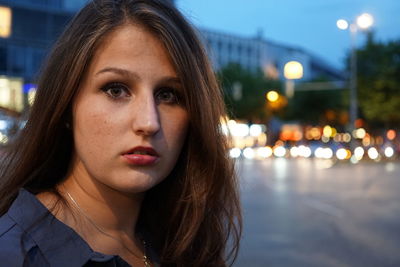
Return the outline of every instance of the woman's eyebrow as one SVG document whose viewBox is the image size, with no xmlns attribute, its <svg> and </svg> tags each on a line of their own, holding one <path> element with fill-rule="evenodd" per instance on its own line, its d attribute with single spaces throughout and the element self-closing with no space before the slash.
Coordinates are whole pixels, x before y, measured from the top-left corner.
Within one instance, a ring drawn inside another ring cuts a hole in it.
<svg viewBox="0 0 400 267">
<path fill-rule="evenodd" d="M 109 72 L 117 74 L 125 77 L 132 78 L 136 80 L 140 80 L 140 76 L 136 73 L 125 69 L 114 67 L 107 67 L 102 69 L 95 74 L 95 76 L 105 73 Z M 178 86 L 182 85 L 181 84 L 181 80 L 177 77 L 173 76 L 165 76 L 167 77 L 162 77 L 159 81 L 159 83 L 165 83 L 172 84 Z"/>
<path fill-rule="evenodd" d="M 123 76 L 135 79 L 137 80 L 140 79 L 138 74 L 135 73 L 125 69 L 113 67 L 106 67 L 97 72 L 95 75 L 96 76 L 103 73 L 110 72 Z"/>
</svg>

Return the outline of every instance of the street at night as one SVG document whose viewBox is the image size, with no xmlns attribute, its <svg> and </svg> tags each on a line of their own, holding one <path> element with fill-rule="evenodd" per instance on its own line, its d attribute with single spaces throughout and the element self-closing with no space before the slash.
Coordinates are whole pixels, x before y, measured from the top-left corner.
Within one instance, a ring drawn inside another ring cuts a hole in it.
<svg viewBox="0 0 400 267">
<path fill-rule="evenodd" d="M 0 0 L 0 266 L 87 266 L 109 264 L 117 266 L 149 266 L 318 267 L 400 267 L 400 0 L 323 1 L 141 0 Z M 243 232 L 237 230 L 242 217 Z M 235 161 L 236 177 L 231 160 Z"/>
<path fill-rule="evenodd" d="M 364 162 L 354 165 L 347 162 L 334 164 L 329 160 L 307 159 L 278 159 L 255 160 L 241 159 L 237 161 L 237 168 L 241 182 L 244 223 L 243 241 L 238 259 L 234 266 L 384 266 L 400 266 L 400 164 L 396 162 Z"/>
</svg>

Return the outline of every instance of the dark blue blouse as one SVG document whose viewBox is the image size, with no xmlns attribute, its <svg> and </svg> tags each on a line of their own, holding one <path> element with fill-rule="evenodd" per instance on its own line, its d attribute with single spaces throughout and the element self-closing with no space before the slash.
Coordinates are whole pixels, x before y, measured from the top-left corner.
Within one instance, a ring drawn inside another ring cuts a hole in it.
<svg viewBox="0 0 400 267">
<path fill-rule="evenodd" d="M 107 267 L 116 266 L 131 266 L 118 256 L 107 255 L 93 251 L 89 246 L 74 230 L 63 223 L 53 216 L 45 206 L 31 193 L 21 188 L 18 196 L 13 203 L 7 213 L 0 217 L 0 266 L 36 266 L 40 267 L 51 266 L 63 267 L 88 266 L 102 266 Z"/>
</svg>

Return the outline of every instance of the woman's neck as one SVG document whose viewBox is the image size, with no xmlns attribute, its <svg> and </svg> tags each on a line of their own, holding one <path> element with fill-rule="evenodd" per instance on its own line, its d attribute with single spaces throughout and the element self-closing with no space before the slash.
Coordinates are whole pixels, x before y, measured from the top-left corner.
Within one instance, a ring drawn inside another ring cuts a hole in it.
<svg viewBox="0 0 400 267">
<path fill-rule="evenodd" d="M 81 179 L 75 174 L 71 174 L 58 188 L 59 192 L 66 198 L 68 196 L 67 201 L 72 202 L 73 206 L 77 206 L 77 213 L 83 213 L 87 216 L 98 226 L 102 229 L 108 232 L 120 233 L 124 233 L 130 236 L 133 236 L 143 197 L 143 194 L 130 194 L 117 191 L 93 179 Z"/>
<path fill-rule="evenodd" d="M 141 258 L 144 250 L 143 245 L 139 239 L 135 234 L 135 229 L 143 198 L 143 194 L 130 194 L 117 191 L 92 179 L 86 179 L 80 176 L 76 173 L 72 173 L 64 182 L 56 188 L 68 205 L 57 205 L 59 197 L 50 193 L 41 193 L 36 196 L 53 214 L 58 219 L 76 231 L 89 245 L 94 250 L 106 254 L 115 255 L 119 255 L 130 263 L 141 264 Z"/>
</svg>

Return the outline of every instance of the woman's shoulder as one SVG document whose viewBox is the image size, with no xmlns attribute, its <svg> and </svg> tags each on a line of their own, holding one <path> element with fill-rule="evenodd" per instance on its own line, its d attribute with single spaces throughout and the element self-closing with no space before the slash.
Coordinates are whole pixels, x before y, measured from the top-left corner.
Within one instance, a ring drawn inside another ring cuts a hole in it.
<svg viewBox="0 0 400 267">
<path fill-rule="evenodd" d="M 24 247 L 23 236 L 24 232 L 18 226 L 6 213 L 0 217 L 0 262 L 1 266 L 22 266 L 24 261 L 26 252 Z"/>
<path fill-rule="evenodd" d="M 40 209 L 35 208 L 34 201 L 35 199 L 33 195 L 21 189 L 18 195 L 9 208 L 7 212 L 0 217 L 0 266 L 49 266 L 32 236 L 36 232 L 34 226 L 40 225 L 40 221 L 35 219 L 35 217 L 40 217 Z"/>
<path fill-rule="evenodd" d="M 20 243 L 23 232 L 23 231 L 17 224 L 9 215 L 8 212 L 0 217 L 0 252 L 2 252 L 4 248 L 3 244 L 9 244 L 17 242 Z"/>
<path fill-rule="evenodd" d="M 8 236 L 9 231 L 13 231 L 12 230 L 16 225 L 16 224 L 8 215 L 8 213 L 4 213 L 0 218 L 0 240 L 4 239 L 3 238 Z"/>
</svg>

